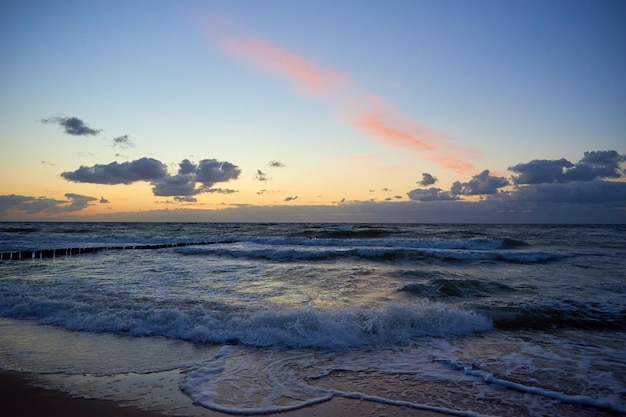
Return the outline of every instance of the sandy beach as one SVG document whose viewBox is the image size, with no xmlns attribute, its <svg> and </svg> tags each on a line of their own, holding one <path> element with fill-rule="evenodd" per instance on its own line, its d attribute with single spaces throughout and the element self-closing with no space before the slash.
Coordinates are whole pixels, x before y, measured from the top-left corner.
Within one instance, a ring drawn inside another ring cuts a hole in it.
<svg viewBox="0 0 626 417">
<path fill-rule="evenodd" d="M 2 394 L 0 401 L 0 408 L 4 416 L 10 417 L 161 417 L 168 414 L 155 410 L 145 410 L 111 400 L 74 397 L 68 393 L 57 389 L 47 389 L 37 386 L 40 382 L 36 375 L 2 370 L 0 374 L 0 390 Z M 388 417 L 395 416 L 430 417 L 441 417 L 443 414 L 422 410 L 417 410 L 379 404 L 372 402 L 355 400 L 343 398 L 334 398 L 329 401 L 300 409 L 286 412 L 264 415 L 287 417 L 360 416 Z M 197 415 L 205 417 L 225 417 L 231 415 L 198 407 Z"/>
<path fill-rule="evenodd" d="M 6 371 L 0 371 L 0 389 L 2 396 L 0 402 L 3 415 L 10 417 L 55 417 L 68 416 L 131 417 L 154 417 L 163 415 L 157 412 L 145 411 L 130 407 L 121 407 L 115 401 L 90 399 L 74 398 L 67 393 L 57 390 L 44 389 L 33 385 L 36 381 L 35 377 L 28 374 Z"/>
</svg>

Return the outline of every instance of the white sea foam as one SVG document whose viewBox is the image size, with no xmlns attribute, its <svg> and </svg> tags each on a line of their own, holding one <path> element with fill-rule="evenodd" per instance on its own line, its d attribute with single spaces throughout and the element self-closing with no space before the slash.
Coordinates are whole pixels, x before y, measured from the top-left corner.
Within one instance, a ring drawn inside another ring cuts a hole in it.
<svg viewBox="0 0 626 417">
<path fill-rule="evenodd" d="M 626 407 L 616 399 L 612 401 L 595 399 L 584 395 L 573 395 L 532 386 L 527 385 L 496 377 L 491 373 L 485 371 L 473 369 L 471 366 L 464 366 L 463 369 L 466 375 L 471 375 L 479 378 L 486 382 L 499 385 L 511 389 L 531 394 L 539 395 L 555 399 L 564 402 L 590 406 L 602 409 L 606 409 L 621 413 L 626 413 Z"/>
<path fill-rule="evenodd" d="M 500 248 L 500 243 L 491 243 L 487 245 L 464 242 L 391 242 L 387 245 L 381 245 L 381 241 L 361 242 L 348 242 L 340 241 L 335 243 L 326 242 L 322 244 L 305 244 L 301 245 L 284 242 L 275 246 L 266 242 L 262 245 L 254 243 L 239 242 L 232 244 L 221 244 L 206 246 L 188 246 L 177 249 L 178 252 L 188 255 L 227 257 L 242 259 L 278 261 L 292 261 L 299 260 L 303 261 L 332 260 L 342 258 L 360 258 L 368 260 L 424 260 L 431 259 L 465 261 L 476 261 L 487 260 L 523 263 L 532 263 L 561 258 L 563 256 L 556 253 L 525 250 L 521 251 Z"/>
<path fill-rule="evenodd" d="M 403 354 L 382 351 L 376 354 L 376 359 L 372 364 L 363 355 L 347 353 L 343 356 L 332 356 L 327 353 L 301 353 L 296 355 L 276 350 L 263 351 L 261 356 L 256 352 L 241 348 L 226 347 L 217 354 L 187 373 L 181 383 L 182 390 L 193 399 L 195 403 L 214 410 L 234 414 L 244 415 L 276 413 L 300 408 L 329 400 L 334 397 L 342 397 L 413 409 L 432 411 L 451 415 L 473 417 L 484 416 L 476 412 L 426 404 L 399 398 L 377 396 L 362 392 L 317 386 L 316 382 L 327 377 L 335 371 L 362 372 L 377 366 L 404 367 L 403 372 L 420 372 L 421 366 L 430 364 L 427 358 L 407 361 Z M 311 375 L 311 371 L 321 368 L 325 368 L 322 373 Z M 324 363 L 335 363 L 329 366 Z M 390 363 L 381 359 L 388 359 Z"/>
<path fill-rule="evenodd" d="M 350 308 L 323 310 L 308 308 L 289 308 L 277 306 L 234 308 L 216 302 L 205 308 L 200 305 L 170 305 L 155 307 L 131 301 L 103 299 L 96 303 L 92 300 L 85 302 L 81 297 L 61 299 L 25 295 L 20 291 L 12 296 L 8 295 L 0 301 L 0 311 L 3 315 L 15 318 L 32 318 L 46 324 L 52 324 L 75 330 L 106 331 L 137 336 L 159 336 L 208 343 L 236 342 L 252 346 L 312 347 L 335 349 L 364 346 L 379 346 L 410 343 L 412 339 L 421 336 L 434 336 L 467 335 L 492 329 L 491 321 L 481 314 L 438 303 L 418 302 L 411 304 L 389 303 L 381 307 L 371 308 Z"/>
</svg>

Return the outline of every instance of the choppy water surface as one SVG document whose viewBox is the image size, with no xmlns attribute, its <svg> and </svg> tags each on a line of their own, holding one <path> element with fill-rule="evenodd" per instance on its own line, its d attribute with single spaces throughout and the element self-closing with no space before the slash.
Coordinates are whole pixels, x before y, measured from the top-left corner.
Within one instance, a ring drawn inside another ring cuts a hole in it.
<svg viewBox="0 0 626 417">
<path fill-rule="evenodd" d="M 0 253 L 26 253 L 61 248 L 76 255 L 0 261 L 0 325 L 0 367 L 68 378 L 85 373 L 103 378 L 130 372 L 145 373 L 181 369 L 180 393 L 205 407 L 232 413 L 268 412 L 292 409 L 338 397 L 465 415 L 609 415 L 626 411 L 626 226 L 252 224 L 48 223 L 0 223 Z M 142 343 L 150 346 L 143 358 L 115 353 L 125 349 L 136 350 Z M 65 341 L 72 341 L 72 356 L 61 348 Z M 80 254 L 71 248 L 100 250 Z"/>
</svg>

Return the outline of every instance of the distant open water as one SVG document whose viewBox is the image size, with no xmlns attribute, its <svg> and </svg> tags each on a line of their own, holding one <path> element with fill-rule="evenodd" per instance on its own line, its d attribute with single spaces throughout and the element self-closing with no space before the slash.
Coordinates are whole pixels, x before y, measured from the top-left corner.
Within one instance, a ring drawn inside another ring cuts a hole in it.
<svg viewBox="0 0 626 417">
<path fill-rule="evenodd" d="M 181 390 L 203 407 L 234 413 L 263 413 L 297 408 L 337 396 L 459 415 L 615 415 L 626 411 L 626 226 L 324 224 L 52 223 L 0 223 L 0 300 L 1 368 L 45 374 L 92 374 L 104 376 L 133 372 L 154 372 L 185 367 Z M 61 354 L 52 340 L 72 339 L 81 334 L 93 341 L 105 334 L 109 344 L 152 342 L 153 348 L 143 347 L 149 359 L 116 360 L 114 354 L 105 361 L 77 342 L 73 357 Z"/>
</svg>

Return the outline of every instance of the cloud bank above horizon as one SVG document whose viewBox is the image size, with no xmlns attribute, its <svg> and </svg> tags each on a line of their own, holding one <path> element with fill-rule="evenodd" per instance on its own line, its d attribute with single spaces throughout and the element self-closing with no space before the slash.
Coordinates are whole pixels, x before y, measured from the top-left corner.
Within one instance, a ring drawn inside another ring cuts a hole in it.
<svg viewBox="0 0 626 417">
<path fill-rule="evenodd" d="M 423 209 L 438 203 L 443 204 L 447 212 L 451 212 L 455 204 L 464 211 L 488 216 L 489 211 L 510 213 L 509 221 L 513 221 L 516 214 L 538 210 L 543 205 L 558 205 L 563 209 L 584 204 L 603 213 L 614 213 L 606 219 L 626 221 L 626 170 L 623 166 L 626 156 L 613 150 L 603 151 L 587 151 L 576 164 L 563 158 L 556 160 L 533 160 L 511 166 L 509 170 L 513 173 L 509 178 L 490 175 L 489 170 L 485 170 L 466 181 L 455 181 L 448 191 L 435 187 L 425 188 L 436 183 L 438 179 L 428 172 L 416 183 L 424 188 L 416 188 L 406 192 L 415 213 L 422 213 Z M 203 193 L 234 193 L 234 190 L 215 188 L 214 184 L 239 180 L 242 171 L 233 163 L 205 158 L 196 164 L 186 159 L 179 163 L 177 172 L 172 174 L 164 163 L 155 159 L 145 157 L 129 162 L 114 162 L 105 165 L 83 166 L 74 171 L 60 173 L 69 182 L 103 184 L 112 186 L 144 182 L 151 184 L 154 196 L 171 196 L 176 202 L 193 203 L 197 201 L 194 196 Z M 110 202 L 103 198 L 67 193 L 66 197 L 69 201 L 13 194 L 0 196 L 0 218 L 11 218 L 14 214 L 52 216 L 70 212 L 79 212 L 92 204 Z M 321 212 L 329 212 L 329 222 L 333 219 L 333 208 L 342 207 L 335 215 L 341 217 L 351 210 L 345 206 L 377 208 L 372 212 L 398 204 L 402 204 L 404 216 L 411 212 L 405 203 L 395 202 L 401 195 L 378 202 L 373 200 L 361 201 L 342 201 L 323 207 L 310 207 Z M 267 181 L 266 174 L 258 170 L 255 178 L 259 181 Z M 287 196 L 283 202 L 295 202 L 299 196 Z M 279 161 L 270 161 L 269 166 L 284 167 Z M 284 221 L 292 221 L 288 214 L 283 214 Z M 247 213 L 255 206 L 245 205 Z M 230 212 L 244 207 L 230 207 Z M 485 217 L 483 221 L 491 221 L 495 218 Z M 407 221 L 405 216 L 397 221 Z M 258 207 L 261 213 L 265 208 Z"/>
</svg>

